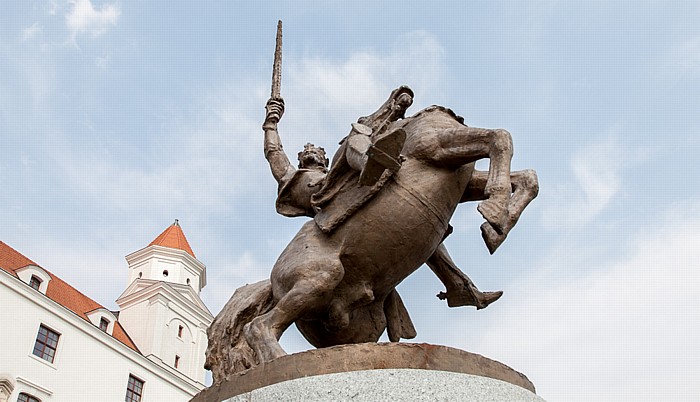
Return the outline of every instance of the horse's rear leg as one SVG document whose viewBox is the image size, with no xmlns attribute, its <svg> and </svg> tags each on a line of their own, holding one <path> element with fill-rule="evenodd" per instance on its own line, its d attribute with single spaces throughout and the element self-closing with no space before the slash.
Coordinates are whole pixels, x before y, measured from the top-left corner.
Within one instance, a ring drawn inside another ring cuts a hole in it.
<svg viewBox="0 0 700 402">
<path fill-rule="evenodd" d="M 313 310 L 323 308 L 328 305 L 333 291 L 343 277 L 344 272 L 340 261 L 333 262 L 327 261 L 312 261 L 296 269 L 305 271 L 292 280 L 296 280 L 289 291 L 281 297 L 274 307 L 269 312 L 254 319 L 244 329 L 244 334 L 248 343 L 256 353 L 261 363 L 286 355 L 278 341 L 284 331 L 295 321 Z"/>
<path fill-rule="evenodd" d="M 484 129 L 463 126 L 463 127 L 442 130 L 433 136 L 426 136 L 417 147 L 417 156 L 430 159 L 435 162 L 453 166 L 462 165 L 486 158 L 490 160 L 489 171 L 482 189 L 485 196 L 484 200 L 478 207 L 479 212 L 500 234 L 507 225 L 508 213 L 507 209 L 511 192 L 510 173 L 510 165 L 513 153 L 512 137 L 508 131 L 501 129 Z"/>
<path fill-rule="evenodd" d="M 482 236 L 491 254 L 493 254 L 496 250 L 505 240 L 508 234 L 518 221 L 523 211 L 538 194 L 539 190 L 538 179 L 534 170 L 524 170 L 511 173 L 510 178 L 513 193 L 508 206 L 508 219 L 505 226 L 500 233 L 488 222 L 481 225 Z M 460 202 L 477 201 L 487 198 L 485 189 L 488 179 L 488 173 L 474 170 L 467 188 Z"/>
</svg>

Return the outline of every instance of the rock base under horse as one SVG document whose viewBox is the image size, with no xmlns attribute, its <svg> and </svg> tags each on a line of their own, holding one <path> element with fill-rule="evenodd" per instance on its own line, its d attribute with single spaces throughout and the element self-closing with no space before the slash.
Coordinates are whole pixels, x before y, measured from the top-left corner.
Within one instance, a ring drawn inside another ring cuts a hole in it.
<svg viewBox="0 0 700 402">
<path fill-rule="evenodd" d="M 444 382 L 480 388 L 471 391 L 475 395 L 479 393 L 493 397 L 505 392 L 510 394 L 509 400 L 543 401 L 535 393 L 535 387 L 526 376 L 501 363 L 479 355 L 448 347 L 425 344 L 395 343 L 364 343 L 311 350 L 282 357 L 233 375 L 223 382 L 203 391 L 194 398 L 191 402 L 213 402 L 243 400 L 249 396 L 255 396 L 254 391 L 275 384 L 288 383 L 287 396 L 291 399 L 311 394 L 326 395 L 323 399 L 343 400 L 344 391 L 335 386 L 334 378 L 343 373 L 343 387 L 357 387 L 359 394 L 353 394 L 353 400 L 377 400 L 378 395 L 387 396 L 393 392 L 406 391 L 395 388 L 408 387 L 419 387 L 423 395 L 415 395 L 414 400 L 436 400 L 437 396 L 454 390 L 446 390 Z M 414 379 L 418 376 L 422 379 L 420 383 L 412 382 L 398 385 L 402 376 Z M 378 390 L 377 381 L 384 375 L 390 380 Z M 368 377 L 374 385 L 372 390 L 365 388 Z M 273 393 L 278 399 L 280 390 L 278 386 Z M 315 385 L 316 391 L 308 389 L 312 381 Z M 443 384 L 438 386 L 431 378 L 437 379 Z M 362 398 L 371 390 L 370 399 Z M 358 371 L 375 370 L 362 375 Z M 321 376 L 315 382 L 307 378 Z M 262 395 L 258 395 L 259 400 L 267 400 Z M 454 372 L 461 375 L 447 375 Z M 304 378 L 304 383 L 297 383 Z"/>
</svg>

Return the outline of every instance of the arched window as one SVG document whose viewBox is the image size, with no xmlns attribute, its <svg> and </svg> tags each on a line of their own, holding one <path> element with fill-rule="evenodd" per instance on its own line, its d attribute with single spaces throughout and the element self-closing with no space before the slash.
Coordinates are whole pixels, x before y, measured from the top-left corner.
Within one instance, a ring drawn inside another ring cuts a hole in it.
<svg viewBox="0 0 700 402">
<path fill-rule="evenodd" d="M 24 393 L 20 393 L 17 400 L 19 402 L 41 402 L 39 399 L 31 395 Z"/>
<path fill-rule="evenodd" d="M 32 288 L 38 291 L 39 291 L 42 280 L 37 277 L 36 275 L 32 275 L 29 284 Z"/>
</svg>

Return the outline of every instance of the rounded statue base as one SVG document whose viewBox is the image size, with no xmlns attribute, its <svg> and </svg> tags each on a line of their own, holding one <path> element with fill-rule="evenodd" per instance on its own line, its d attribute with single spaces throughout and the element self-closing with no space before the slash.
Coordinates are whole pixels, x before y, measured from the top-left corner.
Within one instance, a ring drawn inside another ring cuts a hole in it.
<svg viewBox="0 0 700 402">
<path fill-rule="evenodd" d="M 501 363 L 479 355 L 448 347 L 425 344 L 395 343 L 368 343 L 311 350 L 282 357 L 234 375 L 226 381 L 215 385 L 199 393 L 191 402 L 286 401 L 298 400 L 311 401 L 392 401 L 401 400 L 424 401 L 447 400 L 478 401 L 545 401 L 536 395 L 534 385 L 522 374 Z"/>
</svg>

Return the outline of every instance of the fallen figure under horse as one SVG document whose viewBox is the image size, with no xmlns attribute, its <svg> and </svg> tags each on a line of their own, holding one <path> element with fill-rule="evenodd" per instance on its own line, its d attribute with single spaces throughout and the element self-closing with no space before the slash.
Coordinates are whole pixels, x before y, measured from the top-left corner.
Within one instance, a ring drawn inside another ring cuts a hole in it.
<svg viewBox="0 0 700 402">
<path fill-rule="evenodd" d="M 307 216 L 313 218 L 304 224 L 279 257 L 272 270 L 270 279 L 239 288 L 210 327 L 206 365 L 217 383 L 234 373 L 286 354 L 277 341 L 292 322 L 313 346 L 320 347 L 377 341 L 386 330 L 391 341 L 416 337 L 415 329 L 396 289 L 397 285 L 426 262 L 447 289 L 437 297 L 446 298 L 450 307 L 470 305 L 483 308 L 500 297 L 501 292 L 480 292 L 469 278 L 456 267 L 442 242 L 451 231 L 450 220 L 459 203 L 481 201 L 477 209 L 486 220 L 481 226 L 482 236 L 491 254 L 501 245 L 527 205 L 536 197 L 538 190 L 537 176 L 533 170 L 511 172 L 512 140 L 508 131 L 467 127 L 459 116 L 446 107 L 431 106 L 410 117 L 403 116 L 413 101 L 413 92 L 405 86 L 393 91 L 389 98 L 375 113 L 358 119 L 334 156 L 330 170 L 323 149 L 309 144 L 299 154 L 299 168 L 295 169 L 283 151 L 276 128 L 285 108 L 280 97 L 268 101 L 265 125 L 265 154 L 278 185 L 277 211 L 285 216 Z M 489 171 L 474 170 L 474 162 L 486 158 L 490 159 Z"/>
</svg>

